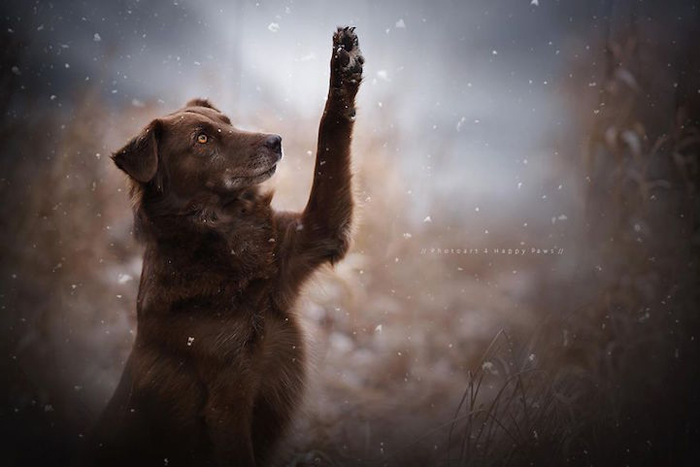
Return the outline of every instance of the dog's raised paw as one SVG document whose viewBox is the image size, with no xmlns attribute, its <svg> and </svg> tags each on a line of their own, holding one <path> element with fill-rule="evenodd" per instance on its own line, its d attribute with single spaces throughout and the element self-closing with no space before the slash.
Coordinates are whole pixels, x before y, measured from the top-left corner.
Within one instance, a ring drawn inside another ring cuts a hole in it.
<svg viewBox="0 0 700 467">
<path fill-rule="evenodd" d="M 333 79 L 333 84 L 338 87 L 354 87 L 358 86 L 362 79 L 362 75 L 364 60 L 360 50 L 358 38 L 355 32 L 355 27 L 347 27 L 338 27 L 333 37 L 333 42 L 334 50 L 332 63 Z"/>
</svg>

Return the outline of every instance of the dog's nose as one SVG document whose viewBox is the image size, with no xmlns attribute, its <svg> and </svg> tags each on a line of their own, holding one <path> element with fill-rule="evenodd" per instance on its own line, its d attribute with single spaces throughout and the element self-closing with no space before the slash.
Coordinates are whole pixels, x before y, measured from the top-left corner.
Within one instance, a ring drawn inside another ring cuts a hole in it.
<svg viewBox="0 0 700 467">
<path fill-rule="evenodd" d="M 279 155 L 281 155 L 282 151 L 282 145 L 281 147 L 282 137 L 279 135 L 271 135 L 266 138 L 265 142 L 265 146 Z"/>
</svg>

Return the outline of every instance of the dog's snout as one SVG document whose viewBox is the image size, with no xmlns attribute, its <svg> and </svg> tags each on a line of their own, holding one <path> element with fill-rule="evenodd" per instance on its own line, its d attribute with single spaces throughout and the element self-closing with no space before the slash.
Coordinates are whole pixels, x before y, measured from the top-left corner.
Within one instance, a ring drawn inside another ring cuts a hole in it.
<svg viewBox="0 0 700 467">
<path fill-rule="evenodd" d="M 282 145 L 281 147 L 282 137 L 279 135 L 271 135 L 266 138 L 264 145 L 268 148 L 274 152 L 281 156 L 282 152 Z"/>
</svg>

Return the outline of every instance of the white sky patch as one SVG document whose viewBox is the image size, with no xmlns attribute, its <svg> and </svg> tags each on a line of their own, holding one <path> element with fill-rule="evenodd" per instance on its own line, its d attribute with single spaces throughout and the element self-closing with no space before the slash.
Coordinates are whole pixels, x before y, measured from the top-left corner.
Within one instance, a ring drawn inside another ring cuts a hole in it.
<svg viewBox="0 0 700 467">
<path fill-rule="evenodd" d="M 377 77 L 384 81 L 389 82 L 391 81 L 386 70 L 378 70 L 376 74 L 377 74 Z"/>
<path fill-rule="evenodd" d="M 312 52 L 311 52 L 299 58 L 299 61 L 303 62 L 307 61 L 314 60 L 316 59 L 316 55 Z"/>
</svg>

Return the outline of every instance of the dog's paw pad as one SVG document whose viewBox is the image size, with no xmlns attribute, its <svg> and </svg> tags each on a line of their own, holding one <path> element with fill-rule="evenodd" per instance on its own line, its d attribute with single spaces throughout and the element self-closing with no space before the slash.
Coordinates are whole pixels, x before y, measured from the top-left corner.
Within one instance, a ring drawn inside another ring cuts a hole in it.
<svg viewBox="0 0 700 467">
<path fill-rule="evenodd" d="M 339 27 L 333 38 L 334 49 L 333 60 L 333 66 L 337 80 L 336 84 L 341 86 L 348 84 L 359 84 L 362 78 L 363 65 L 365 61 L 360 51 L 358 38 L 354 31 L 356 27 Z"/>
</svg>

